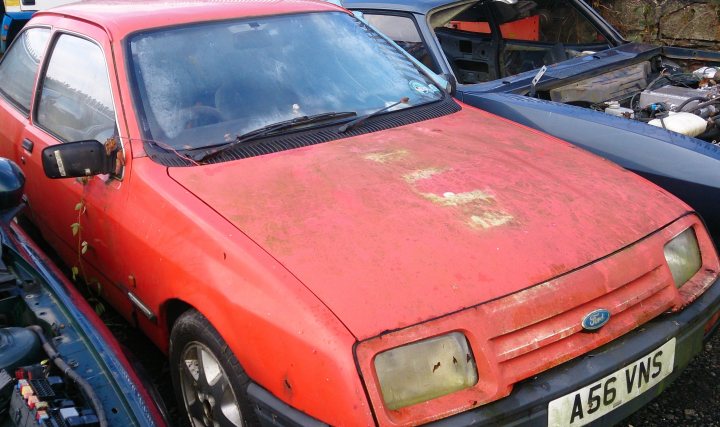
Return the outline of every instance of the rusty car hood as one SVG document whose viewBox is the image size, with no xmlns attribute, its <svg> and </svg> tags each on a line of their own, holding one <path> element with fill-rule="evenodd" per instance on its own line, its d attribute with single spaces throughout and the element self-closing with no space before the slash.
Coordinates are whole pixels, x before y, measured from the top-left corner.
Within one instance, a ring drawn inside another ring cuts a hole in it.
<svg viewBox="0 0 720 427">
<path fill-rule="evenodd" d="M 666 192 L 604 160 L 545 135 L 466 106 L 461 112 L 411 125 L 252 158 L 197 167 L 169 168 L 170 176 L 228 220 L 281 263 L 330 308 L 359 340 L 414 324 L 506 295 L 539 283 L 608 255 L 669 223 L 689 209 Z"/>
</svg>

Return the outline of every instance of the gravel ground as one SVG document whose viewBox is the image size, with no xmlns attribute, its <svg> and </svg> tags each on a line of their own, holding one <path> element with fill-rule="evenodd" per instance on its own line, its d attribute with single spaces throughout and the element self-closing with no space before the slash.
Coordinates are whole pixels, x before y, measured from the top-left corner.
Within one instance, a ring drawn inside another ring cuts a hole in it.
<svg viewBox="0 0 720 427">
<path fill-rule="evenodd" d="M 647 406 L 624 421 L 619 425 L 631 427 L 669 426 L 706 427 L 720 426 L 720 384 L 718 380 L 720 361 L 720 333 L 717 333 L 710 342 L 706 344 L 705 350 L 694 359 L 679 378 L 657 398 Z"/>
</svg>

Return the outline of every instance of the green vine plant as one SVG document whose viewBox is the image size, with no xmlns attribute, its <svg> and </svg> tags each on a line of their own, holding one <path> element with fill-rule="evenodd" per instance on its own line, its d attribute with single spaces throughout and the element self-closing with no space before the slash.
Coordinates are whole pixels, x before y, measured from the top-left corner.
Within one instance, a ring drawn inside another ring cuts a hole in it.
<svg viewBox="0 0 720 427">
<path fill-rule="evenodd" d="M 83 226 L 82 221 L 87 211 L 87 206 L 85 201 L 84 190 L 80 200 L 74 208 L 77 213 L 77 220 L 70 225 L 72 233 L 76 238 L 77 246 L 77 264 L 71 267 L 72 281 L 79 283 L 80 278 L 85 286 L 85 291 L 87 301 L 91 304 L 97 314 L 101 315 L 105 313 L 105 307 L 100 298 L 102 291 L 102 286 L 98 279 L 94 277 L 88 277 L 83 262 L 84 256 L 90 248 L 90 246 L 83 236 Z M 89 182 L 88 178 L 84 177 L 79 179 L 84 188 Z"/>
</svg>

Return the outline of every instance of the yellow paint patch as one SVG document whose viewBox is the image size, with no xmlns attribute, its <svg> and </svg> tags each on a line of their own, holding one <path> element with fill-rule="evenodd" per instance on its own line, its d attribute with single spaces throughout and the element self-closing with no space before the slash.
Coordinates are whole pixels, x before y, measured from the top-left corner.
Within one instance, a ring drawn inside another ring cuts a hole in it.
<svg viewBox="0 0 720 427">
<path fill-rule="evenodd" d="M 488 229 L 500 226 L 508 223 L 514 219 L 513 216 L 504 212 L 492 211 L 487 211 L 480 214 L 470 216 L 469 224 L 474 228 Z"/>
<path fill-rule="evenodd" d="M 403 158 L 408 154 L 407 150 L 401 149 L 403 150 L 398 150 L 386 152 L 380 152 L 370 153 L 364 156 L 365 159 L 376 162 L 381 163 L 386 163 L 395 161 L 399 160 Z"/>
<path fill-rule="evenodd" d="M 444 169 L 436 168 L 429 168 L 425 169 L 416 170 L 407 174 L 403 175 L 405 181 L 410 184 L 414 183 L 418 181 L 427 179 L 444 171 Z"/>
<path fill-rule="evenodd" d="M 459 193 L 447 192 L 441 196 L 433 193 L 421 193 L 423 197 L 437 204 L 444 206 L 460 206 L 479 201 L 484 202 L 492 202 L 494 198 L 493 196 L 481 190 L 473 190 L 475 191 Z"/>
</svg>

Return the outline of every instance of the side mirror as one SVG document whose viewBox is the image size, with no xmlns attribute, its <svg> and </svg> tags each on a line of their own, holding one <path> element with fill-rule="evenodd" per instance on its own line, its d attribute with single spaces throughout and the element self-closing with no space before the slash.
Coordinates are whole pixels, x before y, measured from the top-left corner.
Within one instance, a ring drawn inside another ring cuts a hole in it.
<svg viewBox="0 0 720 427">
<path fill-rule="evenodd" d="M 454 96 L 456 94 L 457 88 L 457 81 L 454 75 L 453 75 L 449 73 L 444 73 L 440 75 L 443 78 L 448 82 L 448 86 L 447 90 L 449 94 Z"/>
<path fill-rule="evenodd" d="M 62 178 L 83 177 L 110 173 L 114 171 L 116 151 L 107 152 L 105 145 L 95 140 L 87 140 L 53 145 L 45 148 L 42 152 L 42 158 L 43 168 L 46 176 L 53 179 Z"/>
<path fill-rule="evenodd" d="M 17 164 L 10 160 L 5 158 L 0 158 L 0 212 L 6 212 L 19 207 L 22 203 L 22 199 L 25 181 L 24 174 Z"/>
</svg>

